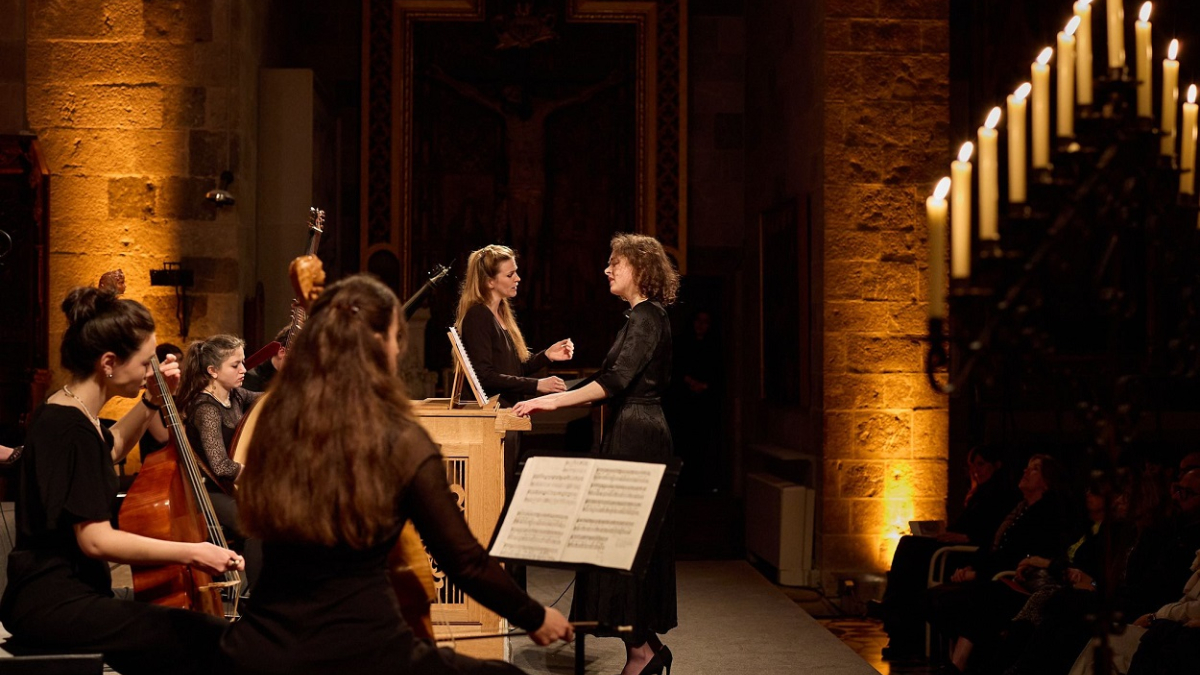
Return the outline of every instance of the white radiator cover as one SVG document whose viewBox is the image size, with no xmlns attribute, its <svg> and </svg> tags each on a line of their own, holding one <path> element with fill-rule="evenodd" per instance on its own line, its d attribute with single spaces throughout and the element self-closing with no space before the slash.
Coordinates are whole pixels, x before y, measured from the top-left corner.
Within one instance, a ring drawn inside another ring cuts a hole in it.
<svg viewBox="0 0 1200 675">
<path fill-rule="evenodd" d="M 746 476 L 745 527 L 747 552 L 769 564 L 777 570 L 777 582 L 783 585 L 803 586 L 808 584 L 812 568 L 814 529 L 815 490 L 765 473 L 751 473 Z"/>
</svg>

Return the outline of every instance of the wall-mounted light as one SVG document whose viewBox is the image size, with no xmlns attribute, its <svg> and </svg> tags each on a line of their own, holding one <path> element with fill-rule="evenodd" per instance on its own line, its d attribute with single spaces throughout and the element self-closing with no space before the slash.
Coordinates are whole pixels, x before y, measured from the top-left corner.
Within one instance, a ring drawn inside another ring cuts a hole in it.
<svg viewBox="0 0 1200 675">
<path fill-rule="evenodd" d="M 221 174 L 218 188 L 211 190 L 206 193 L 205 198 L 219 207 L 226 206 L 231 206 L 235 204 L 235 197 L 228 189 L 229 185 L 234 181 L 234 176 L 231 170 L 225 170 Z"/>
</svg>

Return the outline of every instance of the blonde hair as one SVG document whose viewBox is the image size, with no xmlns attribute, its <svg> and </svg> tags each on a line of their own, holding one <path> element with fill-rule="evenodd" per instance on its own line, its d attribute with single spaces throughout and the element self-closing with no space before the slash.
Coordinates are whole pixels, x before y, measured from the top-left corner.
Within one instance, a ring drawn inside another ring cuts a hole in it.
<svg viewBox="0 0 1200 675">
<path fill-rule="evenodd" d="M 468 260 L 467 268 L 458 304 L 455 326 L 461 332 L 463 320 L 467 312 L 476 305 L 488 305 L 492 297 L 487 282 L 499 273 L 499 268 L 502 263 L 509 260 L 516 261 L 516 254 L 509 247 L 498 245 L 489 245 L 472 252 Z M 519 358 L 523 362 L 530 358 L 530 351 L 518 326 L 508 298 L 503 298 L 498 308 L 499 320 L 513 341 Z"/>
</svg>

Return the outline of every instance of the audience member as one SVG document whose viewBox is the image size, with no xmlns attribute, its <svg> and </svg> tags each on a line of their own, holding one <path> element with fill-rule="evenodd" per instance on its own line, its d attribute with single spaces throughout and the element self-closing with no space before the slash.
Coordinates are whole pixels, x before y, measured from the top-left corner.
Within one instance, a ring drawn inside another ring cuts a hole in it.
<svg viewBox="0 0 1200 675">
<path fill-rule="evenodd" d="M 961 515 L 947 527 L 947 531 L 937 537 L 905 536 L 900 539 L 887 576 L 886 592 L 878 611 L 889 636 L 889 643 L 884 652 L 884 659 L 901 660 L 919 657 L 924 650 L 924 623 L 921 619 L 920 598 L 926 588 L 928 567 L 933 554 L 941 547 L 952 544 L 969 544 L 986 548 L 990 545 L 998 527 L 1021 497 L 1009 482 L 1004 473 L 999 451 L 995 446 L 981 446 L 969 450 L 967 470 L 971 483 Z"/>
</svg>

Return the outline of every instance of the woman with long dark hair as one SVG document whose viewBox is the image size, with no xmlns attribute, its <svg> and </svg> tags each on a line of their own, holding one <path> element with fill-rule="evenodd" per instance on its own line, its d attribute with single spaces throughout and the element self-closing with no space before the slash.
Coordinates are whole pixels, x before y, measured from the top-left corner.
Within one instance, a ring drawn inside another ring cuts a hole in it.
<svg viewBox="0 0 1200 675">
<path fill-rule="evenodd" d="M 612 250 L 605 271 L 612 294 L 629 303 L 628 321 L 615 340 L 595 380 L 580 389 L 543 396 L 516 404 L 513 413 L 526 416 L 543 411 L 605 399 L 613 406 L 604 430 L 600 454 L 628 456 L 651 460 L 665 460 L 673 457 L 672 439 L 660 402 L 670 383 L 672 347 L 670 324 L 665 307 L 674 301 L 680 279 L 658 240 L 644 235 L 617 234 L 611 241 Z M 672 653 L 657 637 L 677 625 L 674 555 L 671 529 L 665 525 L 653 550 L 645 577 L 638 578 L 612 573 L 579 573 L 571 612 L 574 620 L 596 620 L 608 626 L 631 625 L 634 631 L 622 636 L 628 653 L 623 675 L 660 672 L 671 667 Z"/>
<path fill-rule="evenodd" d="M 503 662 L 479 662 L 415 638 L 401 615 L 384 569 L 404 523 L 411 518 L 439 565 L 461 589 L 530 634 L 538 645 L 572 637 L 573 630 L 558 611 L 540 605 L 519 589 L 472 535 L 449 489 L 440 452 L 416 420 L 396 369 L 406 331 L 395 295 L 379 281 L 360 274 L 330 285 L 313 305 L 304 330 L 290 347 L 288 366 L 279 373 L 250 443 L 239 495 L 242 522 L 249 534 L 263 540 L 264 567 L 250 606 L 221 642 L 228 673 L 383 673 L 436 672 L 509 673 L 521 671 Z"/>
<path fill-rule="evenodd" d="M 18 474 L 17 540 L 8 560 L 8 582 L 0 606 L 0 619 L 13 636 L 10 652 L 102 653 L 109 664 L 125 675 L 202 672 L 227 623 L 212 616 L 113 598 L 109 563 L 192 565 L 215 575 L 243 567 L 239 554 L 210 544 L 163 541 L 113 529 L 110 523 L 119 483 L 113 465 L 133 448 L 164 400 L 156 385 L 149 386 L 136 405 L 109 429 L 101 426 L 98 415 L 104 404 L 113 397 L 135 398 L 146 383 L 155 346 L 155 323 L 149 311 L 140 304 L 94 288 L 76 288 L 61 304 L 69 322 L 61 344 L 61 364 L 70 373 L 68 382 L 33 413 Z M 178 382 L 179 367 L 172 357 L 161 366 L 169 385 Z"/>
</svg>

